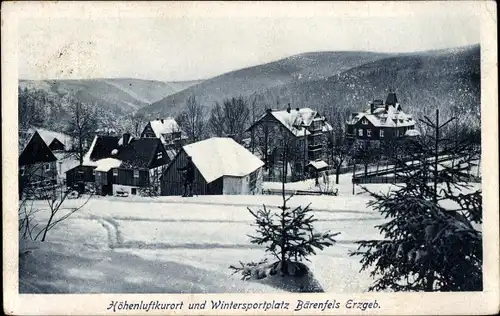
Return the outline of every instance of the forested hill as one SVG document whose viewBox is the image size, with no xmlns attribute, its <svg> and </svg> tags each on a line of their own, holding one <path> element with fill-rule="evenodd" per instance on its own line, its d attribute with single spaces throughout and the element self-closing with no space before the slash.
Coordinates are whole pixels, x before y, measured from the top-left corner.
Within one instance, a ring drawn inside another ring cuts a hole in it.
<svg viewBox="0 0 500 316">
<path fill-rule="evenodd" d="M 432 112 L 439 107 L 444 115 L 458 115 L 471 120 L 471 124 L 479 124 L 481 99 L 480 92 L 480 49 L 479 45 L 462 48 L 411 54 L 403 54 L 373 61 L 347 70 L 324 79 L 317 80 L 297 81 L 253 94 L 252 97 L 257 98 L 261 104 L 274 107 L 278 99 L 283 107 L 289 102 L 299 106 L 306 106 L 327 111 L 336 110 L 334 112 L 366 110 L 367 102 L 375 98 L 385 99 L 388 88 L 396 89 L 398 99 L 404 110 L 418 116 L 424 113 Z"/>
<path fill-rule="evenodd" d="M 168 96 L 140 110 L 144 114 L 151 117 L 171 115 L 177 115 L 183 108 L 187 99 L 193 95 L 205 107 L 210 108 L 214 106 L 215 102 L 220 102 L 225 98 L 241 96 L 248 96 L 256 92 L 289 84 L 295 81 L 308 81 L 322 79 L 363 64 L 391 56 L 389 54 L 366 52 L 349 51 L 345 52 L 317 52 L 301 54 L 289 57 L 273 62 L 229 72 L 202 82 L 177 93 Z"/>
</svg>

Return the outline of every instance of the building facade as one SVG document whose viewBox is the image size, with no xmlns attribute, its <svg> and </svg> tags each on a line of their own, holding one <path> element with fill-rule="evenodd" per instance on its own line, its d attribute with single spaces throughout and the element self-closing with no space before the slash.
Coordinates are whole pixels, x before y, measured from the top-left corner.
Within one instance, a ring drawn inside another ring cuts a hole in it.
<svg viewBox="0 0 500 316">
<path fill-rule="evenodd" d="M 368 141 L 381 141 L 395 139 L 407 135 L 415 135 L 415 122 L 412 116 L 403 111 L 401 105 L 397 102 L 397 97 L 395 93 L 389 93 L 386 100 L 374 100 L 369 102 L 369 109 L 363 112 L 352 113 L 351 117 L 346 123 L 346 134 L 350 139 L 354 139 Z"/>
<path fill-rule="evenodd" d="M 293 181 L 299 179 L 305 178 L 307 174 L 307 166 L 312 162 L 317 162 L 326 160 L 326 146 L 328 139 L 328 135 L 332 132 L 332 128 L 325 118 L 316 111 L 309 108 L 300 108 L 292 109 L 289 104 L 285 110 L 277 110 L 267 109 L 265 114 L 250 126 L 248 130 L 252 135 L 250 148 L 257 148 L 257 151 L 265 163 L 265 167 L 269 175 L 279 179 L 282 177 L 283 164 L 283 153 L 287 153 L 286 161 L 288 161 L 286 181 Z"/>
</svg>

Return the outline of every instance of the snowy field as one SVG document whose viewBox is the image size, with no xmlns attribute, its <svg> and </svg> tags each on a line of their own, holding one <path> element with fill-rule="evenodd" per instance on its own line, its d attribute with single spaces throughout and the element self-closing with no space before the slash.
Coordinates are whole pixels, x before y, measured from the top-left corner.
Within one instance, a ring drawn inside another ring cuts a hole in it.
<svg viewBox="0 0 500 316">
<path fill-rule="evenodd" d="M 94 197 L 80 210 L 51 230 L 45 243 L 21 243 L 20 276 L 20 291 L 26 293 L 183 293 L 252 292 L 280 292 L 278 289 L 254 282 L 243 281 L 227 267 L 238 262 L 258 261 L 264 258 L 264 248 L 250 244 L 247 234 L 253 234 L 252 217 L 246 207 L 255 209 L 262 205 L 276 206 L 281 204 L 281 196 L 264 195 L 260 196 L 202 196 L 189 198 L 173 197 L 144 198 Z M 325 291 L 338 293 L 363 292 L 370 286 L 371 280 L 366 272 L 360 273 L 359 258 L 349 257 L 349 252 L 356 249 L 355 241 L 382 238 L 374 226 L 384 222 L 377 212 L 367 208 L 366 204 L 371 198 L 365 194 L 354 196 L 350 193 L 337 196 L 295 196 L 289 201 L 290 206 L 306 205 L 310 203 L 317 221 L 315 229 L 341 232 L 336 244 L 312 257 L 308 265 Z M 48 214 L 43 201 L 34 201 L 34 208 L 43 210 L 35 214 L 39 223 L 47 219 Z M 81 206 L 84 200 L 67 200 L 65 207 Z M 388 190 L 388 185 L 366 185 L 374 190 Z"/>
</svg>

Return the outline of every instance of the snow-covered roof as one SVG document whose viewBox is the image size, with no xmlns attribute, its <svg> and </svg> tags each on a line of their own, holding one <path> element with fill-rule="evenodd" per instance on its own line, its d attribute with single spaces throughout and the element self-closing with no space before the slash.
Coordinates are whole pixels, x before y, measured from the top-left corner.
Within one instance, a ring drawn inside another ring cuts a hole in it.
<svg viewBox="0 0 500 316">
<path fill-rule="evenodd" d="M 347 122 L 350 124 L 355 124 L 362 119 L 366 119 L 371 122 L 374 126 L 379 127 L 398 127 L 411 126 L 415 125 L 415 121 L 413 120 L 412 116 L 400 110 L 396 110 L 399 104 L 394 105 L 387 105 L 387 111 L 385 107 L 386 106 L 374 108 L 373 114 L 369 108 L 366 112 L 355 113 L 350 121 Z"/>
<path fill-rule="evenodd" d="M 163 134 L 167 134 L 180 131 L 180 128 L 176 121 L 173 118 L 169 117 L 169 118 L 150 121 L 150 124 L 153 131 L 158 139 Z"/>
<path fill-rule="evenodd" d="M 276 111 L 272 111 L 271 114 L 286 127 L 296 136 L 300 136 L 309 135 L 310 133 L 304 126 L 309 126 L 317 112 L 309 108 L 302 108 L 297 111 L 296 109 L 290 109 L 290 112 L 284 110 Z"/>
<path fill-rule="evenodd" d="M 204 178 L 209 183 L 223 176 L 229 176 L 242 177 L 251 173 L 264 165 L 261 160 L 231 138 L 223 137 L 214 137 L 198 142 L 183 146 L 184 151 L 191 157 L 193 162 Z"/>
<path fill-rule="evenodd" d="M 411 130 L 407 130 L 405 133 L 405 136 L 419 136 L 421 135 L 420 132 L 414 129 L 409 129 Z"/>
<path fill-rule="evenodd" d="M 113 158 L 103 158 L 105 159 L 101 159 L 95 162 L 96 164 L 96 171 L 106 172 L 113 168 L 119 168 L 122 162 L 120 160 Z"/>
<path fill-rule="evenodd" d="M 90 157 L 91 154 L 94 148 L 97 141 L 98 136 L 96 135 L 93 140 L 89 149 L 85 154 L 83 158 L 83 162 L 82 165 L 85 166 L 97 166 L 96 162 L 91 160 Z"/>
<path fill-rule="evenodd" d="M 317 161 L 311 161 L 308 165 L 312 166 L 313 167 L 318 170 L 320 169 L 327 168 L 328 166 L 328 165 L 325 161 L 321 160 Z"/>
<path fill-rule="evenodd" d="M 69 148 L 71 144 L 71 138 L 70 136 L 63 133 L 56 132 L 41 128 L 31 128 L 29 129 L 34 131 L 34 130 L 38 131 L 39 134 L 47 145 L 50 145 L 55 138 L 56 138 L 67 148 Z"/>
</svg>

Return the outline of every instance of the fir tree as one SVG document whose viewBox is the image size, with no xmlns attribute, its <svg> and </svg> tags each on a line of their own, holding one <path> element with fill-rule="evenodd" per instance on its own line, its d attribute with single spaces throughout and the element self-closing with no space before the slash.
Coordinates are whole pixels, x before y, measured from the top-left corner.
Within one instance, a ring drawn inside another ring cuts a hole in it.
<svg viewBox="0 0 500 316">
<path fill-rule="evenodd" d="M 280 211 L 276 212 L 271 211 L 264 205 L 262 209 L 255 211 L 248 209 L 255 219 L 256 231 L 256 236 L 249 236 L 252 244 L 265 245 L 265 251 L 276 259 L 272 266 L 271 270 L 276 272 L 281 271 L 281 275 L 294 276 L 302 276 L 306 273 L 301 265 L 295 264 L 304 261 L 309 261 L 308 257 L 316 254 L 316 250 L 322 250 L 327 247 L 332 246 L 335 242 L 334 237 L 341 233 L 332 233 L 328 231 L 323 233 L 315 232 L 313 225 L 316 220 L 311 213 L 310 205 L 291 208 L 286 205 L 292 196 L 286 197 L 285 192 L 285 183 L 287 175 L 286 167 L 288 163 L 289 151 L 289 143 L 283 140 L 283 148 L 282 155 L 283 161 L 282 184 L 282 192 L 283 204 L 279 207 Z M 252 274 L 251 269 L 266 261 L 263 261 L 258 264 L 255 263 L 243 264 L 239 267 L 229 266 L 236 272 L 241 272 L 245 280 Z"/>
<path fill-rule="evenodd" d="M 375 199 L 370 204 L 390 221 L 377 227 L 385 239 L 359 242 L 358 250 L 350 255 L 361 256 L 362 270 L 367 270 L 372 267 L 371 275 L 376 281 L 368 290 L 374 291 L 386 290 L 401 291 L 482 291 L 482 233 L 473 225 L 482 223 L 482 199 L 480 190 L 472 191 L 467 183 L 471 181 L 470 170 L 478 159 L 479 155 L 473 143 L 467 138 L 451 141 L 441 137 L 440 130 L 452 120 L 439 124 L 439 114 L 437 110 L 435 123 L 426 117 L 423 121 L 434 133 L 407 141 L 407 147 L 413 155 L 413 161 L 418 161 L 418 165 L 402 160 L 398 161 L 397 177 L 403 180 L 399 189 L 386 194 L 370 193 Z"/>
</svg>

